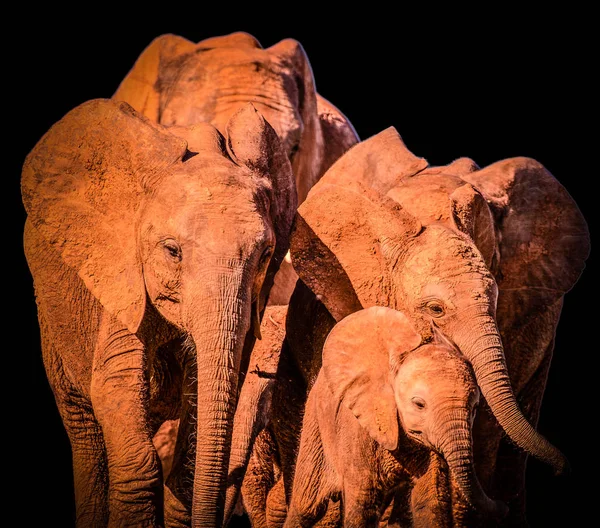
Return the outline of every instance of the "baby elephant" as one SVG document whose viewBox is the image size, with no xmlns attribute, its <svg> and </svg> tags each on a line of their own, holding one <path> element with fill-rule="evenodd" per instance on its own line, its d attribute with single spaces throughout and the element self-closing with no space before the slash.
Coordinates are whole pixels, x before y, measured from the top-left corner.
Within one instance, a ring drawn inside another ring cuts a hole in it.
<svg viewBox="0 0 600 528">
<path fill-rule="evenodd" d="M 329 500 L 341 500 L 344 527 L 375 526 L 395 491 L 395 502 L 403 497 L 396 490 L 407 489 L 406 504 L 411 508 L 413 526 L 440 525 L 440 498 L 450 494 L 436 488 L 440 479 L 431 475 L 439 466 L 432 462 L 439 454 L 447 461 L 452 489 L 471 508 L 484 515 L 504 516 L 508 510 L 504 504 L 489 498 L 482 489 L 474 473 L 471 430 L 479 392 L 471 366 L 436 330 L 433 343 L 421 345 L 421 337 L 402 313 L 385 307 L 373 307 L 352 314 L 337 324 L 328 337 L 323 350 L 323 366 L 308 397 L 286 527 L 313 526 L 325 513 Z M 451 516 L 450 505 L 446 503 L 447 516 Z"/>
</svg>

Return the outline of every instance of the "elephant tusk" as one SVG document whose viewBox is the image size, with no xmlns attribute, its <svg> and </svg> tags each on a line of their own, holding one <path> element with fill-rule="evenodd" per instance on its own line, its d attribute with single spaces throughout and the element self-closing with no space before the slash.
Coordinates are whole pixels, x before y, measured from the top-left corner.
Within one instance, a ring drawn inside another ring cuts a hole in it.
<svg viewBox="0 0 600 528">
<path fill-rule="evenodd" d="M 252 303 L 251 312 L 252 310 L 251 323 L 254 335 L 258 340 L 262 340 L 262 336 L 260 328 L 261 322 L 260 323 L 258 303 L 257 301 Z"/>
</svg>

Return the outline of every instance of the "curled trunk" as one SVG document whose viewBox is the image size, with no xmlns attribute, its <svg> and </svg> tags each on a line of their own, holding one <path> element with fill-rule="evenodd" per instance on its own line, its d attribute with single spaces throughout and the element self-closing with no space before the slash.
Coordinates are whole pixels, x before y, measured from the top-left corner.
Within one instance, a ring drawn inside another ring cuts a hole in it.
<svg viewBox="0 0 600 528">
<path fill-rule="evenodd" d="M 456 344 L 472 364 L 479 387 L 492 412 L 502 428 L 516 445 L 540 460 L 552 466 L 556 474 L 562 474 L 568 471 L 569 464 L 564 455 L 533 428 L 519 408 L 509 377 L 501 339 L 494 318 L 483 310 L 472 321 L 467 329 L 455 339 Z"/>
</svg>

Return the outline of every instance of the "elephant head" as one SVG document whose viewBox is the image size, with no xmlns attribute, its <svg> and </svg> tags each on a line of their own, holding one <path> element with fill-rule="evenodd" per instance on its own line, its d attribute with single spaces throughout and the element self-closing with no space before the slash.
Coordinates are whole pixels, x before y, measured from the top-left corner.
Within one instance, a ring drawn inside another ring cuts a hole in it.
<svg viewBox="0 0 600 528">
<path fill-rule="evenodd" d="M 169 130 L 146 119 L 126 103 L 95 99 L 76 108 L 50 129 L 28 156 L 23 170 L 22 192 L 30 223 L 76 272 L 107 312 L 117 318 L 127 330 L 148 344 L 161 338 L 153 335 L 148 313 L 159 313 L 188 344 L 197 362 L 197 443 L 193 492 L 193 525 L 219 525 L 223 504 L 242 350 L 253 340 L 273 277 L 289 247 L 289 233 L 296 206 L 296 194 L 290 164 L 275 131 L 250 104 L 233 114 L 226 127 L 226 138 L 209 124 Z"/>
<path fill-rule="evenodd" d="M 524 158 L 506 160 L 480 170 L 471 160 L 460 159 L 444 169 L 445 178 L 438 177 L 441 169 L 428 168 L 426 161 L 409 153 L 395 129 L 390 128 L 352 148 L 330 168 L 299 209 L 291 244 L 292 262 L 302 281 L 314 292 L 337 321 L 362 308 L 378 305 L 398 309 L 410 316 L 420 333 L 427 334 L 433 320 L 471 362 L 481 391 L 498 422 L 516 445 L 551 465 L 559 473 L 569 468 L 565 457 L 531 426 L 520 411 L 507 371 L 503 344 L 495 317 L 500 284 L 502 294 L 510 298 L 514 291 L 530 293 L 526 302 L 515 302 L 514 310 L 522 316 L 526 311 L 560 299 L 574 284 L 582 270 L 589 247 L 585 222 L 566 190 L 537 162 Z M 456 175 L 464 173 L 464 182 Z"/>
<path fill-rule="evenodd" d="M 479 391 L 470 363 L 437 331 L 433 331 L 433 340 L 427 344 L 421 344 L 421 336 L 404 313 L 389 308 L 374 306 L 349 315 L 337 324 L 328 336 L 323 349 L 323 372 L 330 389 L 336 398 L 351 411 L 373 439 L 385 448 L 393 451 L 398 447 L 399 425 L 409 438 L 437 452 L 445 458 L 453 479 L 468 503 L 483 514 L 504 516 L 507 506 L 489 498 L 482 489 L 474 471 L 472 443 L 472 426 L 476 407 L 479 400 Z"/>
<path fill-rule="evenodd" d="M 310 63 L 300 43 L 292 39 L 286 39 L 266 49 L 250 34 L 238 32 L 193 43 L 184 38 L 169 34 L 158 37 L 145 49 L 112 98 L 125 101 L 151 119 L 165 125 L 191 125 L 202 122 L 211 123 L 223 133 L 230 116 L 248 102 L 252 102 L 278 134 L 290 159 L 296 180 L 299 204 L 304 200 L 309 190 L 332 163 L 358 140 L 352 125 L 336 108 L 317 94 Z"/>
</svg>

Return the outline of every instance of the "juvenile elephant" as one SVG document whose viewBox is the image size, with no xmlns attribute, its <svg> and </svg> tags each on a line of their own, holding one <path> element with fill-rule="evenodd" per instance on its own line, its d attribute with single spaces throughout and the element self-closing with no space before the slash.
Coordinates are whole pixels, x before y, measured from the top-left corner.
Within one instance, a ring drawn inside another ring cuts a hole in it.
<svg viewBox="0 0 600 528">
<path fill-rule="evenodd" d="M 344 527 L 377 526 L 382 513 L 394 491 L 404 483 L 405 498 L 397 492 L 394 500 L 412 504 L 412 526 L 443 526 L 438 510 L 451 507 L 448 490 L 433 489 L 431 453 L 441 454 L 448 464 L 452 484 L 459 496 L 475 509 L 489 516 L 502 516 L 507 506 L 489 498 L 482 490 L 474 471 L 471 430 L 479 393 L 472 368 L 466 359 L 435 331 L 432 343 L 421 345 L 421 337 L 403 313 L 384 307 L 372 307 L 347 316 L 332 329 L 323 348 L 323 366 L 308 396 L 289 510 L 285 525 L 290 528 L 313 526 L 325 512 L 329 499 L 340 499 Z"/>
<path fill-rule="evenodd" d="M 275 131 L 250 104 L 242 108 L 229 119 L 225 137 L 209 123 L 171 130 L 151 122 L 125 103 L 95 99 L 72 110 L 48 131 L 27 157 L 22 174 L 22 194 L 27 213 L 24 241 L 26 257 L 34 279 L 45 368 L 72 446 L 78 526 L 163 526 L 163 482 L 152 436 L 163 420 L 194 412 L 193 433 L 196 446 L 194 483 L 182 490 L 175 474 L 165 490 L 167 505 L 190 496 L 193 526 L 220 526 L 222 516 L 238 380 L 258 332 L 259 309 L 265 303 L 274 275 L 288 249 L 290 228 L 296 206 L 295 186 L 289 161 Z"/>
<path fill-rule="evenodd" d="M 558 474 L 567 471 L 568 463 L 562 454 L 535 430 L 551 357 L 563 296 L 577 281 L 589 251 L 589 236 L 584 218 L 562 185 L 539 163 L 527 158 L 511 158 L 480 169 L 469 159 L 460 159 L 446 167 L 432 167 L 408 151 L 395 129 L 391 128 L 353 147 L 329 169 L 299 209 L 291 242 L 292 261 L 300 279 L 290 302 L 287 320 L 287 347 L 283 348 L 281 381 L 274 391 L 272 433 L 277 443 L 289 497 L 300 423 L 292 418 L 302 413 L 307 394 L 321 366 L 320 354 L 325 338 L 335 322 L 360 309 L 376 305 L 403 310 L 423 336 L 429 335 L 432 319 L 470 361 L 490 413 L 480 413 L 475 428 L 476 466 L 480 482 L 489 495 L 510 503 L 510 523 L 524 520 L 524 487 L 526 452 L 551 465 Z M 503 431 L 518 448 L 503 439 Z"/>
<path fill-rule="evenodd" d="M 317 93 L 309 60 L 301 44 L 293 39 L 286 39 L 264 50 L 257 39 L 246 33 L 239 32 L 212 38 L 195 43 L 179 36 L 168 34 L 156 38 L 142 53 L 112 98 L 125 101 L 149 118 L 164 125 L 188 126 L 203 122 L 212 124 L 223 133 L 230 116 L 245 104 L 251 102 L 274 128 L 280 138 L 292 165 L 295 178 L 299 204 L 304 201 L 309 191 L 334 161 L 359 140 L 354 129 L 345 116 L 334 106 Z M 287 305 L 297 277 L 286 260 L 277 276 L 269 300 L 270 304 Z"/>
</svg>

